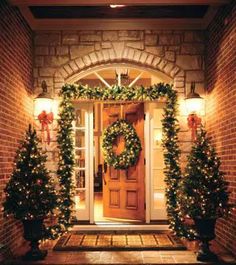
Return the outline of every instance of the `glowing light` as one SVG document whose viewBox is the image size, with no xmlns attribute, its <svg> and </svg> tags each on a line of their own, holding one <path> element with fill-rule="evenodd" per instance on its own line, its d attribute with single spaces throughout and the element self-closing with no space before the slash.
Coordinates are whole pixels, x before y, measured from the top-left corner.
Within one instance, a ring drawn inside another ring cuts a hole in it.
<svg viewBox="0 0 236 265">
<path fill-rule="evenodd" d="M 200 97 L 198 98 L 189 98 L 185 100 L 186 110 L 187 110 L 187 114 L 201 114 L 203 112 L 204 108 L 204 99 Z"/>
<path fill-rule="evenodd" d="M 157 129 L 156 131 L 155 129 L 155 134 L 154 139 L 156 146 L 160 146 L 161 145 L 162 137 L 162 130 L 161 129 Z"/>
<path fill-rule="evenodd" d="M 34 102 L 34 116 L 37 117 L 39 117 L 37 116 L 43 112 L 41 111 L 46 111 L 44 112 L 48 113 L 52 112 L 52 104 L 53 100 L 49 98 L 36 98 Z"/>
<path fill-rule="evenodd" d="M 78 195 L 76 196 L 75 197 L 75 208 L 78 209 L 80 208 L 80 196 Z"/>
<path fill-rule="evenodd" d="M 160 192 L 155 192 L 154 195 L 154 199 L 156 200 L 160 199 L 164 199 L 165 198 L 165 194 Z"/>
<path fill-rule="evenodd" d="M 111 4 L 110 7 L 113 8 L 120 8 L 125 7 L 125 5 L 113 4 Z"/>
</svg>

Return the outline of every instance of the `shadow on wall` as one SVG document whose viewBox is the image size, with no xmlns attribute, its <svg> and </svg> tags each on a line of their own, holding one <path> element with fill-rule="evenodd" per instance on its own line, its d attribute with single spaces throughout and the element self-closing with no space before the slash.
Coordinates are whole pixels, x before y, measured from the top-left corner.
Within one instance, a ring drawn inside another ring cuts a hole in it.
<svg viewBox="0 0 236 265">
<path fill-rule="evenodd" d="M 230 42 L 224 44 L 224 37 L 230 29 L 229 25 L 230 25 L 233 19 L 233 7 L 235 6 L 235 2 L 233 1 L 229 5 L 220 8 L 216 16 L 209 26 L 206 33 L 206 73 L 211 72 L 211 69 L 214 69 L 214 73 L 210 77 L 211 80 L 209 80 L 209 76 L 206 76 L 207 93 L 213 90 L 219 78 L 218 75 L 219 67 L 220 63 L 218 62 L 220 59 L 220 55 L 222 51 L 226 45 L 234 46 L 234 42 L 233 35 L 230 39 Z M 221 30 L 216 33 L 213 32 L 219 29 Z M 211 37 L 214 35 L 214 38 Z"/>
</svg>

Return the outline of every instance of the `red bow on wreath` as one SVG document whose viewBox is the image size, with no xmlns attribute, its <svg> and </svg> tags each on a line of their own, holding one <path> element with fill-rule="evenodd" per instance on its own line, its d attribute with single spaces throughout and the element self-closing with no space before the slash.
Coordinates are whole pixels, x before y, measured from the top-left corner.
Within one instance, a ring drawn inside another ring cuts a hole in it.
<svg viewBox="0 0 236 265">
<path fill-rule="evenodd" d="M 199 117 L 195 114 L 190 114 L 188 117 L 187 122 L 188 120 L 188 127 L 192 129 L 192 140 L 193 142 L 196 138 L 196 131 L 199 125 L 201 125 L 201 118 Z"/>
<path fill-rule="evenodd" d="M 40 122 L 42 126 L 42 138 L 45 143 L 45 130 L 47 133 L 47 143 L 50 144 L 50 136 L 49 123 L 50 125 L 53 121 L 53 113 L 51 112 L 47 114 L 46 111 L 42 111 L 42 113 L 38 115 L 38 119 Z"/>
</svg>

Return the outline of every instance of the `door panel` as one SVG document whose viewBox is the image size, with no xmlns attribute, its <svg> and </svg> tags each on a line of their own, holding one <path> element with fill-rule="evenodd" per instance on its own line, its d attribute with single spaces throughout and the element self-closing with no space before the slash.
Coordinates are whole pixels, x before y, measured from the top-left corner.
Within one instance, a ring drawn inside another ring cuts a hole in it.
<svg viewBox="0 0 236 265">
<path fill-rule="evenodd" d="M 105 217 L 129 219 L 140 220 L 144 220 L 145 214 L 144 203 L 145 205 L 145 198 L 144 153 L 144 107 L 142 103 L 136 104 L 129 104 L 121 106 L 119 105 L 104 105 L 103 116 L 103 127 L 104 129 L 117 120 L 122 118 L 130 122 L 134 127 L 140 139 L 142 147 L 139 158 L 135 166 L 131 167 L 126 170 L 117 170 L 112 167 L 108 166 L 106 172 L 104 173 L 103 190 L 103 207 Z M 124 141 L 123 137 L 119 137 L 114 145 L 114 151 L 117 155 L 122 152 L 124 148 Z"/>
<path fill-rule="evenodd" d="M 116 190 L 110 189 L 109 193 L 110 191 L 109 198 L 110 198 L 109 203 L 109 207 L 116 208 L 120 208 L 120 190 Z"/>
</svg>

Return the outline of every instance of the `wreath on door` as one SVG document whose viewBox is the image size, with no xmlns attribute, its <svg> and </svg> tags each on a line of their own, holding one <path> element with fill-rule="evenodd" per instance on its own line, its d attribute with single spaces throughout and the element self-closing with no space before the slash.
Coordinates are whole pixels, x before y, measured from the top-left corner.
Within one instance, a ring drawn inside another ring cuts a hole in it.
<svg viewBox="0 0 236 265">
<path fill-rule="evenodd" d="M 125 120 L 121 119 L 116 121 L 106 128 L 103 133 L 102 144 L 102 149 L 105 162 L 110 166 L 114 167 L 116 169 L 127 169 L 132 166 L 136 164 L 139 157 L 140 152 L 142 149 L 140 140 L 138 136 L 134 127 L 129 123 Z M 115 154 L 113 147 L 115 142 L 119 136 L 124 137 L 125 143 L 125 147 L 123 151 L 119 154 Z"/>
</svg>

